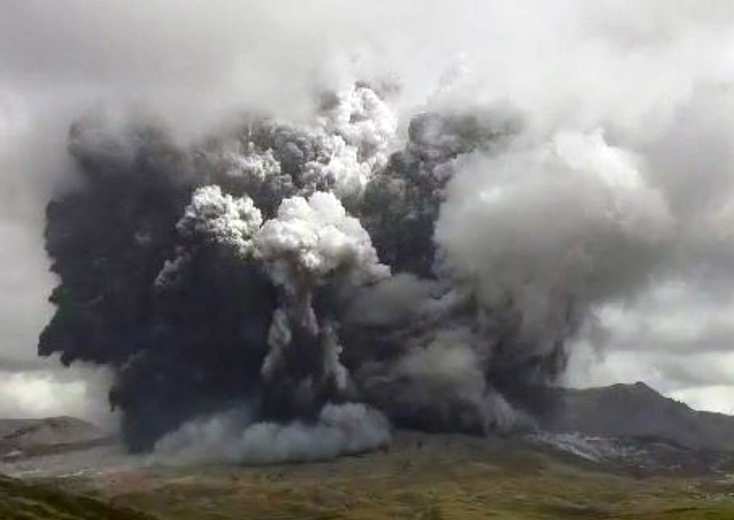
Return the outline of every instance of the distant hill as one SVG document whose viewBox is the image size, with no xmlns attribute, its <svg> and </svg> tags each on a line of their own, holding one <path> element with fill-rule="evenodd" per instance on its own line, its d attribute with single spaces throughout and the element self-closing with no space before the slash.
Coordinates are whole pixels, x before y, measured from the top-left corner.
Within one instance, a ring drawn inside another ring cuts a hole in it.
<svg viewBox="0 0 734 520">
<path fill-rule="evenodd" d="M 685 404 L 663 396 L 642 382 L 628 385 L 618 384 L 606 387 L 586 389 L 554 389 L 545 397 L 539 420 L 541 428 L 552 432 L 572 432 L 609 437 L 659 438 L 689 448 L 707 450 L 734 450 L 734 417 L 722 414 L 696 411 Z"/>
<path fill-rule="evenodd" d="M 53 452 L 63 449 L 82 448 L 87 447 L 110 440 L 110 435 L 94 425 L 83 420 L 71 417 L 53 417 L 40 419 L 0 419 L 0 458 L 4 458 Z"/>
</svg>

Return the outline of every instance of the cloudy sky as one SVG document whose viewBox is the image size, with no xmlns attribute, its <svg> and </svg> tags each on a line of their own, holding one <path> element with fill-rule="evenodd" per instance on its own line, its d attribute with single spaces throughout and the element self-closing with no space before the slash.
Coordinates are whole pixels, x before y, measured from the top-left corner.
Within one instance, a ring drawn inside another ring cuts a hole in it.
<svg viewBox="0 0 734 520">
<path fill-rule="evenodd" d="M 734 413 L 734 123 L 734 4 L 728 0 L 442 0 L 195 1 L 104 1 L 6 0 L 0 4 L 0 240 L 0 417 L 68 413 L 106 421 L 104 397 L 105 374 L 88 367 L 61 370 L 55 361 L 35 358 L 36 337 L 52 312 L 45 300 L 54 283 L 42 247 L 43 209 L 49 197 L 73 183 L 73 166 L 65 153 L 66 130 L 75 116 L 96 106 L 138 103 L 166 118 L 183 141 L 196 136 L 237 109 L 257 107 L 291 118 L 306 114 L 314 88 L 338 88 L 356 77 L 385 77 L 402 84 L 397 110 L 410 115 L 439 92 L 458 103 L 508 102 L 523 111 L 536 128 L 603 131 L 608 141 L 636 156 L 647 182 L 661 192 L 676 219 L 675 239 L 666 247 L 669 260 L 635 295 L 599 306 L 575 343 L 567 383 L 582 386 L 641 380 L 696 407 Z M 443 93 L 448 77 L 454 88 Z"/>
</svg>

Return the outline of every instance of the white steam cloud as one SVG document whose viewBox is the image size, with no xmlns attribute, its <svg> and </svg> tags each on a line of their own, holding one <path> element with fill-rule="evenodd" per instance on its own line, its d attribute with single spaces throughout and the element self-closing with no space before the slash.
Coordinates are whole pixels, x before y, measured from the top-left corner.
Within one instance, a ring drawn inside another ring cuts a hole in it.
<svg viewBox="0 0 734 520">
<path fill-rule="evenodd" d="M 522 317 L 520 335 L 523 341 L 553 345 L 575 331 L 567 329 L 586 317 L 590 307 L 642 290 L 656 265 L 666 254 L 666 243 L 673 235 L 674 222 L 662 193 L 651 188 L 625 151 L 608 146 L 599 132 L 588 135 L 558 134 L 549 142 L 503 153 L 497 157 L 470 159 L 450 183 L 436 230 L 436 241 L 446 249 L 446 268 L 475 288 L 482 303 L 490 309 L 508 305 L 518 308 Z"/>
<path fill-rule="evenodd" d="M 264 422 L 252 424 L 245 409 L 231 411 L 187 423 L 178 430 L 160 440 L 156 445 L 152 460 L 157 463 L 169 465 L 185 465 L 201 463 L 220 464 L 243 463 L 257 465 L 296 461 L 304 462 L 330 459 L 340 455 L 352 455 L 374 450 L 389 444 L 391 437 L 390 427 L 386 418 L 377 411 L 361 404 L 325 405 L 316 424 L 293 423 L 285 425 Z"/>
</svg>

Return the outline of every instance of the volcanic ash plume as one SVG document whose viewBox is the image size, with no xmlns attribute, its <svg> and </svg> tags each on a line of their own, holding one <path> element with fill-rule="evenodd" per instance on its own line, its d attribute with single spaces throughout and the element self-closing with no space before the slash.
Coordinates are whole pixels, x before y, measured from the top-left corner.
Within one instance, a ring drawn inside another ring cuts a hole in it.
<svg viewBox="0 0 734 520">
<path fill-rule="evenodd" d="M 379 263 L 369 236 L 356 218 L 348 216 L 340 201 L 331 193 L 316 192 L 307 200 L 301 197 L 288 198 L 282 202 L 276 217 L 263 224 L 256 238 L 257 253 L 274 285 L 279 288 L 280 304 L 274 314 L 268 339 L 270 350 L 262 366 L 265 410 L 287 418 L 303 412 L 308 413 L 309 403 L 319 405 L 347 388 L 347 371 L 339 362 L 340 347 L 333 323 L 319 323 L 314 305 L 314 292 L 323 286 L 338 293 L 376 282 L 389 276 L 389 270 Z M 333 312 L 327 307 L 321 313 L 326 321 Z M 271 402 L 274 393 L 281 394 L 279 400 L 288 402 Z M 311 411 L 317 414 L 318 407 Z"/>
<path fill-rule="evenodd" d="M 166 131 L 142 117 L 114 118 L 102 111 L 79 120 L 71 130 L 69 147 L 82 181 L 78 187 L 48 204 L 46 246 L 61 282 L 50 297 L 58 310 L 40 338 L 40 354 L 60 353 L 63 362 L 85 361 L 111 366 L 116 376 L 109 400 L 122 411 L 122 430 L 131 450 L 155 450 L 161 460 L 265 462 L 314 459 L 373 449 L 389 442 L 390 425 L 438 431 L 501 432 L 532 425 L 532 407 L 518 397 L 552 382 L 564 371 L 567 342 L 596 305 L 613 300 L 644 284 L 665 249 L 672 220 L 664 199 L 646 182 L 633 157 L 607 144 L 600 133 L 528 137 L 521 115 L 501 107 L 432 110 L 413 116 L 405 139 L 387 100 L 361 83 L 342 93 L 324 95 L 310 123 L 292 123 L 259 116 L 244 116 L 237 124 L 190 145 L 176 144 Z"/>
</svg>

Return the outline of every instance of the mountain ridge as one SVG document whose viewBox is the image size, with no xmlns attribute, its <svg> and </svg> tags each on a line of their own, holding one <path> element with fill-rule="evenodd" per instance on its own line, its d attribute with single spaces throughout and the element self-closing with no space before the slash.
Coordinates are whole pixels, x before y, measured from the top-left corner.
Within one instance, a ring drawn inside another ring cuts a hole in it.
<svg viewBox="0 0 734 520">
<path fill-rule="evenodd" d="M 615 384 L 610 386 L 579 389 L 555 387 L 546 391 L 545 405 L 538 415 L 538 425 L 540 429 L 560 433 L 577 433 L 610 437 L 660 438 L 690 449 L 734 451 L 734 416 L 713 412 L 695 410 L 684 403 L 664 396 L 642 381 L 631 384 Z"/>
</svg>

